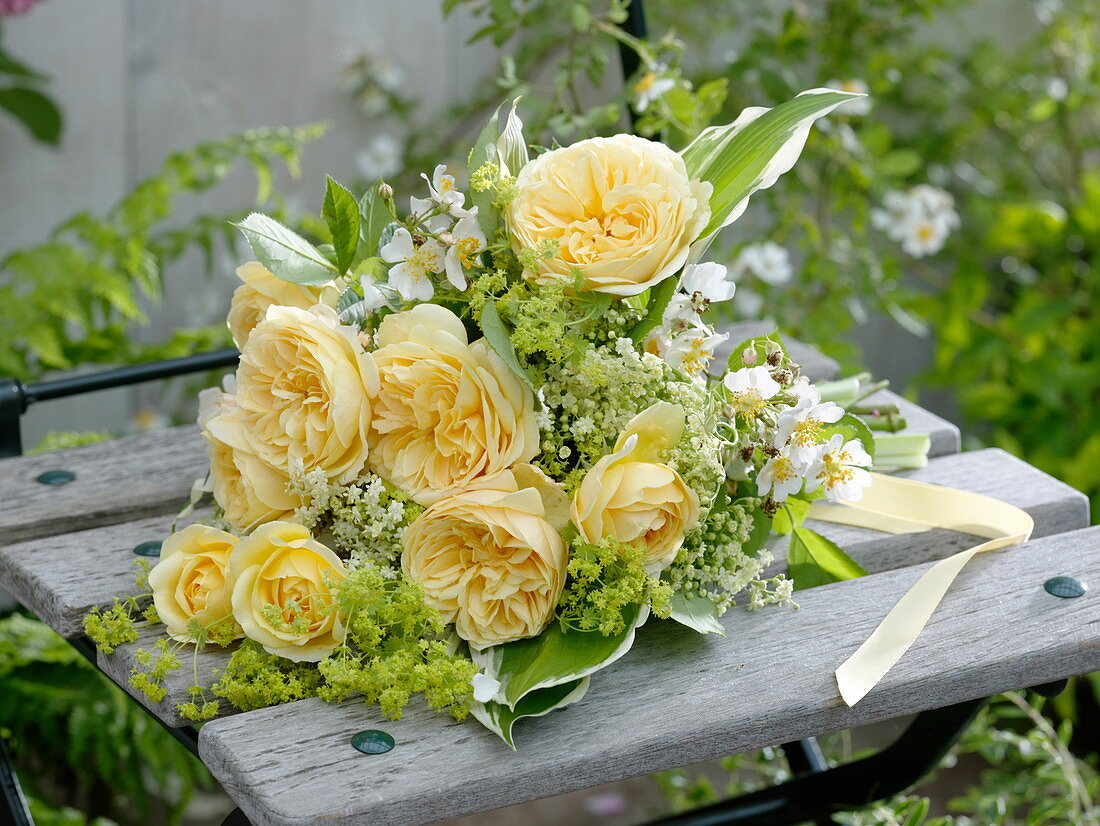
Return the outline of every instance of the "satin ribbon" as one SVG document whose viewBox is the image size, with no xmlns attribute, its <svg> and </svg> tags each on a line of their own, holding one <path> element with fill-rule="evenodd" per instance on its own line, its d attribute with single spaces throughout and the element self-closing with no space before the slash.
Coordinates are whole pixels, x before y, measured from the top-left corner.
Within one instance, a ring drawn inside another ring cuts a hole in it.
<svg viewBox="0 0 1100 826">
<path fill-rule="evenodd" d="M 939 561 L 926 571 L 890 611 L 871 635 L 836 671 L 838 688 L 846 704 L 852 707 L 873 688 L 916 640 L 960 571 L 976 554 L 1017 544 L 1029 538 L 1034 526 L 1031 516 L 1021 509 L 997 499 L 965 491 L 874 473 L 874 480 L 860 501 L 841 505 L 814 503 L 807 516 L 816 520 L 867 528 L 894 534 L 916 533 L 938 528 L 973 534 L 990 540 Z"/>
</svg>

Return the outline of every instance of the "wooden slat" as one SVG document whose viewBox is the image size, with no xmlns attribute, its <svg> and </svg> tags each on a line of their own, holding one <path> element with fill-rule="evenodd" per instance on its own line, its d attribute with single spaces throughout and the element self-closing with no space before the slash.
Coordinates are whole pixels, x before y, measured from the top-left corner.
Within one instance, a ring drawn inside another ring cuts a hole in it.
<svg viewBox="0 0 1100 826">
<path fill-rule="evenodd" d="M 927 468 L 906 474 L 915 479 L 961 488 L 1002 498 L 1027 510 L 1036 521 L 1036 537 L 1078 528 L 1088 524 L 1087 500 L 1082 494 L 999 450 L 985 450 L 933 460 Z M 871 573 L 908 566 L 939 558 L 974 544 L 975 538 L 946 531 L 931 531 L 921 534 L 893 535 L 833 524 L 813 523 L 813 527 L 842 546 Z M 170 675 L 165 684 L 169 693 L 163 701 L 153 704 L 140 695 L 134 695 L 170 725 L 179 725 L 183 722 L 175 712 L 175 704 L 186 700 L 187 690 L 193 683 L 190 666 Z M 100 668 L 129 690 L 128 679 L 137 648 L 148 646 L 155 635 L 147 631 L 138 644 L 120 647 L 113 655 L 99 657 Z M 202 674 L 211 674 L 226 663 L 229 654 L 219 648 L 199 653 L 197 664 Z M 784 561 L 786 553 L 785 537 L 773 540 L 775 557 Z M 779 561 L 769 570 L 773 574 L 785 569 L 785 562 Z M 223 715 L 235 713 L 228 703 L 223 703 Z"/>
<path fill-rule="evenodd" d="M 727 638 L 702 637 L 664 622 L 644 631 L 633 651 L 598 676 L 582 703 L 542 718 L 520 721 L 515 754 L 490 732 L 419 709 L 392 723 L 359 703 L 330 707 L 315 699 L 211 722 L 200 731 L 200 756 L 256 826 L 285 826 L 308 823 L 401 825 L 431 822 L 884 719 L 1100 669 L 1100 615 L 1092 593 L 1074 601 L 1051 597 L 1041 586 L 1048 577 L 1062 573 L 1100 582 L 1100 527 L 979 556 L 964 570 L 920 639 L 874 691 L 851 710 L 839 700 L 833 670 L 867 637 L 892 603 L 923 572 L 925 565 L 818 588 L 799 594 L 800 610 L 733 611 L 726 617 Z M 350 736 L 369 727 L 392 733 L 397 747 L 383 756 L 365 756 L 351 749 Z"/>
<path fill-rule="evenodd" d="M 206 473 L 207 461 L 196 426 L 185 426 L 47 454 L 0 460 L 0 546 L 7 544 L 178 511 L 186 502 L 193 480 Z M 36 482 L 38 475 L 57 468 L 75 473 L 75 481 L 55 487 Z"/>
<path fill-rule="evenodd" d="M 822 354 L 814 348 L 781 334 L 784 345 L 792 357 L 802 368 L 802 373 L 813 381 L 836 379 L 839 374 L 839 366 L 836 361 Z M 713 365 L 723 368 L 732 348 L 750 338 L 775 332 L 775 326 L 755 321 L 744 321 L 717 325 L 719 332 L 729 333 L 729 338 L 717 351 Z"/>
<path fill-rule="evenodd" d="M 141 542 L 163 540 L 169 533 L 174 516 L 167 514 L 113 525 L 39 539 L 0 548 L 0 586 L 62 636 L 69 638 L 81 635 L 83 617 L 91 607 L 109 605 L 116 596 L 132 595 L 135 591 L 136 556 L 132 550 Z M 199 511 L 190 519 L 181 520 L 179 527 L 188 524 L 200 515 L 209 515 L 209 509 Z M 157 558 L 146 558 L 155 564 Z"/>
</svg>

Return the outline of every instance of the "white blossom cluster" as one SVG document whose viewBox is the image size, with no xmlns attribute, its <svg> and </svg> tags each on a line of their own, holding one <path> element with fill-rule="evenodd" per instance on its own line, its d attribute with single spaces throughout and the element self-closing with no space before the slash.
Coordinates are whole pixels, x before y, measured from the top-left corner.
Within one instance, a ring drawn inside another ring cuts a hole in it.
<svg viewBox="0 0 1100 826">
<path fill-rule="evenodd" d="M 331 534 L 334 547 L 349 554 L 349 566 L 353 568 L 365 564 L 375 565 L 387 575 L 396 575 L 397 565 L 402 549 L 402 539 L 410 517 L 408 504 L 392 495 L 380 477 L 370 473 L 356 484 L 348 486 L 330 483 L 322 470 L 305 471 L 300 462 L 291 467 L 288 491 L 302 500 L 303 504 L 294 512 L 297 521 L 315 533 L 324 530 Z"/>
<path fill-rule="evenodd" d="M 381 258 L 394 266 L 389 269 L 388 288 L 394 291 L 405 301 L 431 301 L 435 292 L 435 278 L 441 274 L 455 290 L 464 291 L 468 285 L 466 273 L 481 263 L 481 254 L 486 248 L 486 239 L 478 218 L 477 207 L 464 208 L 465 196 L 457 187 L 455 177 L 447 173 L 447 167 L 441 163 L 435 169 L 431 179 L 423 176 L 428 186 L 429 198 L 410 197 L 410 218 L 416 225 L 416 232 L 400 226 L 379 251 Z M 363 284 L 364 298 L 369 309 L 375 309 L 386 303 L 385 291 L 365 278 Z"/>
<path fill-rule="evenodd" d="M 702 380 L 717 348 L 728 339 L 728 334 L 718 333 L 700 318 L 712 303 L 725 302 L 733 297 L 736 287 L 727 277 L 726 267 L 720 264 L 710 262 L 685 266 L 679 289 L 672 297 L 663 313 L 661 324 L 650 333 L 646 341 L 646 349 L 664 359 L 669 365 L 695 379 Z"/>
<path fill-rule="evenodd" d="M 943 247 L 950 233 L 960 225 L 960 218 L 955 209 L 953 195 L 942 189 L 926 184 L 919 184 L 904 192 L 895 190 L 887 192 L 883 199 L 883 207 L 872 211 L 871 220 L 874 227 L 884 232 L 909 255 L 920 258 L 938 253 Z"/>
<path fill-rule="evenodd" d="M 831 401 L 822 401 L 816 388 L 801 378 L 783 386 L 768 365 L 747 366 L 726 375 L 723 380 L 729 417 L 740 425 L 727 473 L 733 479 L 747 479 L 758 450 L 768 457 L 756 475 L 757 493 L 775 503 L 782 503 L 790 496 L 803 492 L 810 493 L 820 489 L 828 501 L 855 502 L 872 480 L 868 469 L 872 461 L 859 439 L 846 439 L 840 434 L 828 435 L 827 428 L 842 418 L 844 410 Z M 746 351 L 746 362 L 756 359 L 755 351 Z M 790 372 L 780 367 L 775 373 Z"/>
</svg>

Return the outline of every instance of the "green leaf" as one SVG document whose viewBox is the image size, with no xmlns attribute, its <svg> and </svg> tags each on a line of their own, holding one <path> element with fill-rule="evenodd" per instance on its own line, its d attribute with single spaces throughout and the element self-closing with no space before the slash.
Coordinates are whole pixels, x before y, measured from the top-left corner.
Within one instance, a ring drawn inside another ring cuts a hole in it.
<svg viewBox="0 0 1100 826">
<path fill-rule="evenodd" d="M 391 216 L 385 204 L 379 194 L 379 187 L 376 185 L 369 188 L 359 203 L 359 212 L 360 218 L 359 227 L 360 239 L 363 245 L 363 257 L 368 258 L 376 256 L 382 244 L 381 239 L 383 229 L 391 222 Z"/>
<path fill-rule="evenodd" d="M 23 87 L 0 89 L 0 108 L 5 109 L 25 126 L 35 139 L 55 146 L 59 143 L 63 122 L 60 110 L 51 98 L 35 90 Z"/>
<path fill-rule="evenodd" d="M 326 191 L 322 211 L 322 215 L 328 226 L 332 239 L 338 269 L 342 272 L 347 272 L 354 260 L 358 248 L 360 228 L 360 215 L 358 205 L 353 195 L 330 176 L 326 176 Z"/>
<path fill-rule="evenodd" d="M 492 348 L 505 363 L 533 392 L 538 392 L 520 362 L 512 344 L 508 327 L 498 314 L 494 301 L 490 298 L 484 303 L 481 316 L 481 327 L 485 337 Z"/>
<path fill-rule="evenodd" d="M 479 651 L 471 651 L 472 660 L 488 675 L 502 683 L 496 698 L 513 710 L 524 697 L 532 692 L 587 677 L 623 656 L 633 644 L 636 629 L 648 616 L 648 607 L 632 606 L 624 611 L 625 629 L 621 634 L 605 636 L 596 631 L 584 632 L 562 628 L 559 623 L 553 623 L 538 637 L 520 640 Z"/>
<path fill-rule="evenodd" d="M 471 176 L 486 163 L 497 161 L 497 142 L 500 134 L 499 115 L 503 102 L 488 120 L 479 135 L 468 157 L 468 172 Z M 498 212 L 493 205 L 494 191 L 488 190 L 479 192 L 471 188 L 470 199 L 473 205 L 477 207 L 479 223 L 487 239 L 493 239 L 500 224 Z"/>
<path fill-rule="evenodd" d="M 725 630 L 719 620 L 717 607 L 713 601 L 702 596 L 694 595 L 689 597 L 675 592 L 671 598 L 671 619 L 696 631 L 703 634 L 714 633 L 725 637 Z"/>
<path fill-rule="evenodd" d="M 714 186 L 710 201 L 712 217 L 700 237 L 706 238 L 741 215 L 751 194 L 758 190 L 767 188 L 792 167 L 802 150 L 812 123 L 841 104 L 859 95 L 828 90 L 810 90 L 770 110 L 757 107 L 747 109 L 731 124 L 706 129 L 682 151 L 682 155 L 692 177 L 710 182 Z"/>
<path fill-rule="evenodd" d="M 268 216 L 253 212 L 242 221 L 232 224 L 242 231 L 258 261 L 277 277 L 290 282 L 305 285 L 318 285 L 328 283 L 338 272 L 319 250 L 299 235 Z"/>
<path fill-rule="evenodd" d="M 575 681 L 568 682 L 531 692 L 527 695 L 512 709 L 498 702 L 472 703 L 471 714 L 484 725 L 503 739 L 510 747 L 515 748 L 512 732 L 513 723 L 522 718 L 542 716 L 554 710 L 576 702 L 582 699 L 588 688 L 590 678 L 586 677 Z"/>
<path fill-rule="evenodd" d="M 661 324 L 664 312 L 668 305 L 679 283 L 679 277 L 670 276 L 651 289 L 646 315 L 635 324 L 628 332 L 629 337 L 636 343 L 640 343 L 650 332 Z"/>
<path fill-rule="evenodd" d="M 791 496 L 783 503 L 775 514 L 772 521 L 772 530 L 779 535 L 788 535 L 796 528 L 802 525 L 806 518 L 811 506 L 811 502 L 797 497 Z"/>
<path fill-rule="evenodd" d="M 811 530 L 803 527 L 797 527 L 792 532 L 788 558 L 788 575 L 794 582 L 794 590 L 800 590 L 821 585 L 865 576 L 868 573 L 833 542 Z"/>
</svg>

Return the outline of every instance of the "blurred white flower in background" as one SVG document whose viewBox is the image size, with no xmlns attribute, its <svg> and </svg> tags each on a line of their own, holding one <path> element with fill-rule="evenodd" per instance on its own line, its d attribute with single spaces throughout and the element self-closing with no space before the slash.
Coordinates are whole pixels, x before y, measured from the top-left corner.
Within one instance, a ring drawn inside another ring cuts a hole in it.
<svg viewBox="0 0 1100 826">
<path fill-rule="evenodd" d="M 655 64 L 652 68 L 641 76 L 634 84 L 633 91 L 635 96 L 634 103 L 635 110 L 640 113 L 645 111 L 650 105 L 676 86 L 676 79 L 664 75 L 668 68 L 662 64 Z"/>
<path fill-rule="evenodd" d="M 776 286 L 790 282 L 794 273 L 789 254 L 785 248 L 773 242 L 769 241 L 761 243 L 748 245 L 742 248 L 730 270 L 730 275 L 734 281 L 739 281 L 747 275 L 751 275 L 768 284 Z"/>
<path fill-rule="evenodd" d="M 400 142 L 392 136 L 387 134 L 381 134 L 376 136 L 362 149 L 356 154 L 356 163 L 361 174 L 369 181 L 373 181 L 393 175 L 401 170 L 403 155 L 403 148 Z"/>
<path fill-rule="evenodd" d="M 936 254 L 942 249 L 951 232 L 960 225 L 960 218 L 954 207 L 954 199 L 948 191 L 926 184 L 919 184 L 905 192 L 894 190 L 887 192 L 883 199 L 883 207 L 871 211 L 872 225 L 899 244 L 906 253 L 917 258 Z"/>
<path fill-rule="evenodd" d="M 868 85 L 863 79 L 853 78 L 848 80 L 831 79 L 824 85 L 828 88 L 856 94 L 869 95 L 869 89 Z M 851 116 L 860 116 L 867 115 L 872 109 L 872 101 L 870 97 L 865 97 L 846 102 L 837 107 L 836 113 Z"/>
<path fill-rule="evenodd" d="M 347 63 L 342 71 L 342 85 L 351 96 L 360 112 L 367 117 L 382 115 L 390 109 L 396 98 L 401 97 L 400 92 L 405 83 L 405 74 L 401 67 L 383 55 L 373 52 L 364 52 Z"/>
</svg>

